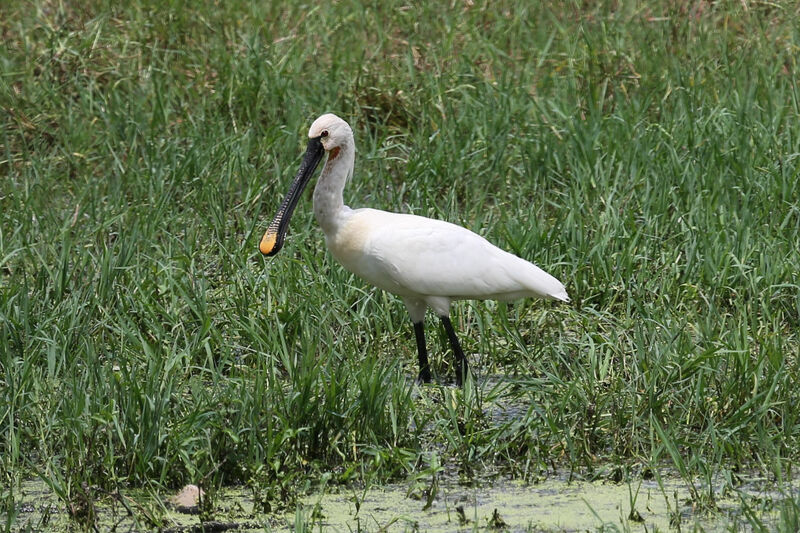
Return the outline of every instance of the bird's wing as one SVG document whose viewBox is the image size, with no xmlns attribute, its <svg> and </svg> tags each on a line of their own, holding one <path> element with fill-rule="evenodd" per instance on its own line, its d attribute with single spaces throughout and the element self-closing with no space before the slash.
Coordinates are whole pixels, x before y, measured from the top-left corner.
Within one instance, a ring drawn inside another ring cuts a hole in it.
<svg viewBox="0 0 800 533">
<path fill-rule="evenodd" d="M 363 245 L 362 272 L 355 272 L 380 287 L 399 294 L 442 296 L 454 298 L 483 298 L 510 299 L 525 296 L 536 296 L 566 299 L 563 284 L 531 263 L 498 248 L 482 237 L 460 226 L 437 220 L 417 216 L 369 210 L 370 232 Z"/>
</svg>

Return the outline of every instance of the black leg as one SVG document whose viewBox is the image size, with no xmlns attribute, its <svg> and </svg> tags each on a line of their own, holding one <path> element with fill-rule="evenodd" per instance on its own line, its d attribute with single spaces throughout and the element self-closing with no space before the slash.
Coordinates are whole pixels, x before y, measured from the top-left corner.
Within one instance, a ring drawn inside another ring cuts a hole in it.
<svg viewBox="0 0 800 533">
<path fill-rule="evenodd" d="M 456 359 L 456 382 L 458 386 L 462 386 L 468 371 L 468 364 L 454 330 L 451 322 L 448 316 L 441 316 L 441 320 L 445 328 L 447 334 Z"/>
<path fill-rule="evenodd" d="M 419 370 L 418 381 L 420 382 L 429 383 L 431 380 L 431 376 L 428 359 L 424 331 L 424 325 L 423 321 L 414 323 L 414 328 L 418 352 Z"/>
</svg>

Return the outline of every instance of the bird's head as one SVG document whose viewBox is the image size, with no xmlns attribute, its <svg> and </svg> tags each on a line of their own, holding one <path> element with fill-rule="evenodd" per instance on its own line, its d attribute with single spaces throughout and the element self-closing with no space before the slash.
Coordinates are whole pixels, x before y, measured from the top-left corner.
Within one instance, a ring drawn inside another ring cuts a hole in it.
<svg viewBox="0 0 800 533">
<path fill-rule="evenodd" d="M 349 124 L 334 114 L 324 114 L 314 121 L 309 130 L 309 139 L 305 155 L 294 180 L 278 211 L 260 241 L 259 248 L 263 255 L 270 256 L 277 254 L 283 245 L 284 240 L 293 211 L 304 189 L 313 175 L 317 167 L 327 153 L 329 162 L 335 160 L 345 147 L 345 153 L 353 154 L 353 136 Z"/>
<path fill-rule="evenodd" d="M 353 133 L 348 123 L 334 114 L 329 113 L 321 116 L 314 121 L 309 130 L 308 136 L 310 140 L 319 139 L 323 147 L 326 151 L 331 152 L 338 148 L 342 147 L 352 139 Z"/>
</svg>

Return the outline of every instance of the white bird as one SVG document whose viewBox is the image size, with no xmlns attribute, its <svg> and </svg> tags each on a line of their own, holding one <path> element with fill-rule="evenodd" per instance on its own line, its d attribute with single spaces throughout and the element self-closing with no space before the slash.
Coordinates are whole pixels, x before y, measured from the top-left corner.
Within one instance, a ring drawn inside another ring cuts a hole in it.
<svg viewBox="0 0 800 533">
<path fill-rule="evenodd" d="M 449 318 L 451 301 L 462 299 L 494 299 L 502 301 L 531 297 L 569 301 L 564 285 L 557 279 L 533 264 L 498 248 L 470 230 L 450 223 L 414 215 L 394 213 L 367 208 L 351 209 L 343 204 L 343 189 L 354 168 L 355 146 L 352 130 L 346 121 L 332 114 L 324 114 L 314 121 L 309 130 L 307 150 L 298 172 L 274 218 L 260 241 L 259 250 L 266 256 L 276 255 L 282 247 L 292 213 L 304 189 L 326 152 L 328 157 L 313 193 L 313 208 L 316 219 L 324 233 L 327 246 L 335 258 L 348 270 L 374 285 L 399 296 L 405 304 L 413 322 L 418 350 L 419 380 L 427 383 L 431 379 L 422 320 L 429 306 L 441 319 L 456 358 L 456 382 L 461 386 L 468 370 L 468 364 Z"/>
</svg>

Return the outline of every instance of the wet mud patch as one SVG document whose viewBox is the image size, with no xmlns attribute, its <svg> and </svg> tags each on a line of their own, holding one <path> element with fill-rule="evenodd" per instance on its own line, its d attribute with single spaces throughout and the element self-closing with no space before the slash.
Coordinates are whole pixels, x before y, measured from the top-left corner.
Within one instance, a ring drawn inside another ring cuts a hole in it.
<svg viewBox="0 0 800 533">
<path fill-rule="evenodd" d="M 15 506 L 0 515 L 1 522 L 13 524 L 12 531 L 31 531 L 64 532 L 84 529 L 90 531 L 158 531 L 162 533 L 181 533 L 196 532 L 213 533 L 227 531 L 262 531 L 270 522 L 270 517 L 258 517 L 253 513 L 252 502 L 248 505 L 246 496 L 243 490 L 237 488 L 221 490 L 218 504 L 214 510 L 212 519 L 203 520 L 196 505 L 185 505 L 185 501 L 175 503 L 176 495 L 155 495 L 139 489 L 97 496 L 93 501 L 93 521 L 89 522 L 75 515 L 45 483 L 39 480 L 30 480 L 22 483 L 15 492 Z M 185 487 L 177 496 L 185 497 Z"/>
</svg>

